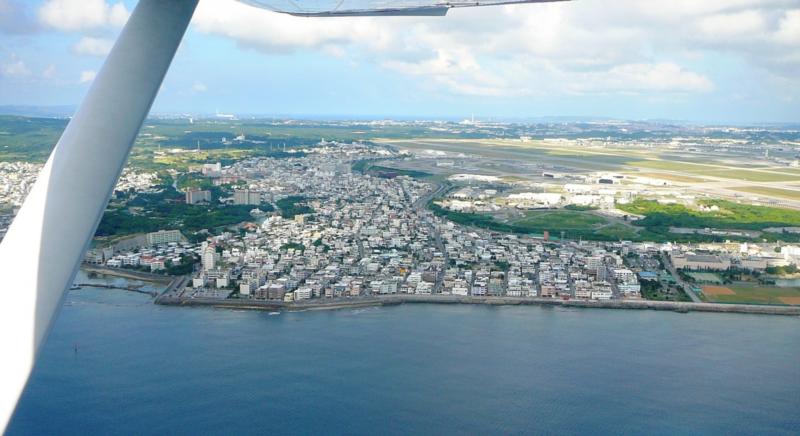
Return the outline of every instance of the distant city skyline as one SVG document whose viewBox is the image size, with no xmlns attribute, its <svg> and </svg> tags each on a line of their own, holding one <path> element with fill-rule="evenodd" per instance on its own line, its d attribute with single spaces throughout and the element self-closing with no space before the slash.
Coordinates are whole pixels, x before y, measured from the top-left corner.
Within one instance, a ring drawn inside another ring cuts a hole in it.
<svg viewBox="0 0 800 436">
<path fill-rule="evenodd" d="M 230 0 L 203 0 L 153 109 L 153 113 L 224 113 L 324 117 L 467 118 L 529 119 L 552 116 L 609 118 L 635 120 L 663 119 L 710 123 L 798 122 L 800 115 L 800 10 L 795 2 L 780 0 L 642 2 L 627 0 L 611 4 L 594 0 L 568 3 L 453 11 L 448 18 L 371 18 L 311 19 L 295 18 L 254 9 Z M 0 105 L 75 105 L 81 100 L 135 1 L 109 2 L 102 0 L 46 0 L 42 1 L 0 0 Z"/>
</svg>

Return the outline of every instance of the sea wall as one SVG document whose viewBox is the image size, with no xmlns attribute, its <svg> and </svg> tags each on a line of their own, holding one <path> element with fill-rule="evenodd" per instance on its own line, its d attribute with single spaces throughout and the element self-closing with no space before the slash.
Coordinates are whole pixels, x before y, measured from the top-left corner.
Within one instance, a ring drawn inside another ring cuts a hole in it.
<svg viewBox="0 0 800 436">
<path fill-rule="evenodd" d="M 540 298 L 490 297 L 441 295 L 393 295 L 330 299 L 319 299 L 287 303 L 276 301 L 199 299 L 185 298 L 160 298 L 156 303 L 165 305 L 206 306 L 254 310 L 279 310 L 296 311 L 327 310 L 407 304 L 478 304 L 504 306 L 517 305 L 533 305 L 626 310 L 649 310 L 672 311 L 684 313 L 693 311 L 702 312 L 732 313 L 800 316 L 800 306 L 778 306 L 731 304 L 668 302 L 637 300 L 616 300 L 602 301 L 568 300 Z"/>
</svg>

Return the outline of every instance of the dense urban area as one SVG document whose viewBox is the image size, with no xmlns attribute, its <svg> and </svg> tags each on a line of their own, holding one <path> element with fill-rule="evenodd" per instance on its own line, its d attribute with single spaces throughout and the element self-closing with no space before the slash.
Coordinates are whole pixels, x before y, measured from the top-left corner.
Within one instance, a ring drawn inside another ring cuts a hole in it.
<svg viewBox="0 0 800 436">
<path fill-rule="evenodd" d="M 268 307 L 363 300 L 377 296 L 406 295 L 604 301 L 650 300 L 683 302 L 800 305 L 800 170 L 798 160 L 800 133 L 787 128 L 702 128 L 618 123 L 555 123 L 523 125 L 466 121 L 459 123 L 410 122 L 324 123 L 187 119 L 155 122 L 146 125 L 84 261 L 87 268 L 105 272 L 116 270 L 178 277 L 159 301 L 172 303 L 211 304 L 233 301 Z M 47 148 L 24 143 L 38 131 L 42 143 L 58 134 L 57 122 L 17 117 L 2 119 L 0 141 L 7 141 L 0 165 L 0 235 L 4 234 L 41 168 Z"/>
</svg>

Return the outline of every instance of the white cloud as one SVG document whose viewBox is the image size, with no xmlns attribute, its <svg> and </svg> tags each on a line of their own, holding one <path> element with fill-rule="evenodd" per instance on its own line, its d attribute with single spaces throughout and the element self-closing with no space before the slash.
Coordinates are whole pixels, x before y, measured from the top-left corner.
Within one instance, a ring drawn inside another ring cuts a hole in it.
<svg viewBox="0 0 800 436">
<path fill-rule="evenodd" d="M 786 12 L 784 16 L 780 19 L 778 30 L 775 35 L 776 40 L 781 43 L 794 45 L 794 51 L 796 52 L 800 43 L 800 9 L 794 9 Z"/>
<path fill-rule="evenodd" d="M 294 17 L 254 8 L 233 0 L 213 0 L 200 2 L 192 23 L 202 32 L 217 34 L 232 38 L 244 46 L 268 52 L 284 52 L 302 48 L 323 48 L 330 45 L 352 44 L 357 43 L 372 46 L 380 45 L 382 38 L 381 26 L 372 19 L 311 19 Z"/>
<path fill-rule="evenodd" d="M 4 76 L 11 77 L 26 77 L 32 73 L 23 60 L 19 59 L 15 54 L 12 54 L 11 61 L 3 65 L 0 70 Z"/>
<path fill-rule="evenodd" d="M 578 91 L 592 91 L 607 92 L 611 91 L 646 92 L 650 91 L 687 93 L 698 92 L 707 92 L 712 90 L 715 85 L 705 76 L 686 70 L 680 66 L 673 63 L 660 63 L 658 64 L 629 64 L 616 66 L 607 71 L 582 74 L 571 86 Z"/>
<path fill-rule="evenodd" d="M 730 42 L 737 39 L 757 37 L 760 35 L 766 35 L 768 28 L 767 18 L 763 12 L 758 10 L 746 10 L 733 13 L 710 15 L 699 20 L 698 27 L 703 37 L 709 40 L 720 40 Z"/>
<path fill-rule="evenodd" d="M 56 75 L 57 70 L 55 65 L 51 64 L 48 66 L 42 71 L 41 76 L 44 79 L 53 79 Z"/>
<path fill-rule="evenodd" d="M 114 42 L 113 40 L 103 38 L 87 37 L 82 37 L 73 47 L 73 52 L 82 55 L 102 57 L 106 56 L 112 49 Z"/>
<path fill-rule="evenodd" d="M 579 2 L 454 10 L 445 18 L 353 18 L 319 19 L 298 18 L 249 7 L 235 0 L 203 0 L 192 20 L 196 30 L 233 39 L 243 47 L 268 53 L 311 51 L 360 63 L 367 61 L 406 75 L 429 78 L 431 82 L 456 94 L 496 96 L 595 92 L 678 93 L 706 92 L 714 88 L 712 79 L 686 68 L 689 61 L 702 64 L 705 56 L 721 54 L 737 56 L 755 68 L 764 68 L 764 74 L 799 85 L 800 69 L 800 11 L 795 0 L 676 0 L 662 2 L 583 0 Z M 130 14 L 121 0 L 46 0 L 39 10 L 40 21 L 55 29 L 88 32 L 121 26 Z M 107 55 L 112 41 L 85 36 L 73 48 L 74 53 L 97 56 Z"/>
<path fill-rule="evenodd" d="M 120 27 L 126 22 L 130 14 L 125 5 L 121 1 L 112 5 L 103 0 L 47 0 L 39 9 L 38 14 L 40 21 L 47 26 L 64 31 L 85 31 L 109 28 Z"/>
<path fill-rule="evenodd" d="M 208 90 L 207 86 L 204 83 L 197 81 L 193 83 L 192 88 L 191 88 L 193 93 L 203 93 L 207 91 Z"/>
<path fill-rule="evenodd" d="M 92 82 L 95 78 L 97 74 L 97 72 L 92 70 L 85 70 L 80 73 L 79 82 L 81 84 Z"/>
<path fill-rule="evenodd" d="M 445 18 L 410 19 L 404 18 L 356 18 L 318 19 L 296 18 L 248 7 L 232 0 L 206 0 L 201 3 L 193 22 L 197 31 L 234 38 L 241 46 L 270 53 L 314 50 L 323 55 L 350 58 L 357 62 L 373 62 L 385 68 L 411 76 L 423 77 L 453 93 L 492 96 L 610 92 L 617 93 L 702 93 L 715 89 L 712 79 L 686 67 L 689 62 L 702 64 L 707 55 L 725 54 L 739 57 L 754 68 L 764 68 L 764 75 L 778 75 L 797 85 L 800 74 L 800 57 L 796 48 L 800 40 L 800 11 L 795 0 L 677 0 L 662 2 L 584 0 L 579 2 L 454 10 Z"/>
</svg>

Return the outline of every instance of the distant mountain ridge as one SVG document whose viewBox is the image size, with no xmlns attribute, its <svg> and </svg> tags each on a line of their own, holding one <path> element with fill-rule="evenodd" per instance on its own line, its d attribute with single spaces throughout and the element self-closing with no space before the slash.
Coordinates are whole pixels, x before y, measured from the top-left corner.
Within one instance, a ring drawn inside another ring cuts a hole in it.
<svg viewBox="0 0 800 436">
<path fill-rule="evenodd" d="M 703 123 L 686 120 L 654 119 L 631 120 L 612 117 L 590 116 L 551 116 L 529 117 L 499 117 L 483 116 L 475 121 L 485 123 L 540 124 L 576 124 L 639 125 L 687 127 L 734 127 L 775 128 L 800 130 L 800 123 L 796 122 L 756 122 L 748 123 L 734 122 L 730 123 L 714 122 Z M 441 122 L 459 123 L 463 118 L 426 116 L 417 117 L 401 116 L 334 115 L 294 114 L 273 115 L 265 114 L 237 114 L 238 118 L 244 119 L 269 120 L 327 121 L 329 122 L 352 121 Z M 37 118 L 70 118 L 77 109 L 77 105 L 60 105 L 48 106 L 26 105 L 0 105 L 0 116 L 4 115 Z M 149 114 L 148 119 L 168 119 L 177 118 L 214 119 L 219 115 L 200 113 L 153 112 Z"/>
<path fill-rule="evenodd" d="M 0 105 L 0 115 L 10 115 L 32 117 L 57 118 L 67 118 L 72 116 L 78 107 L 74 105 L 44 106 L 24 105 Z"/>
</svg>

